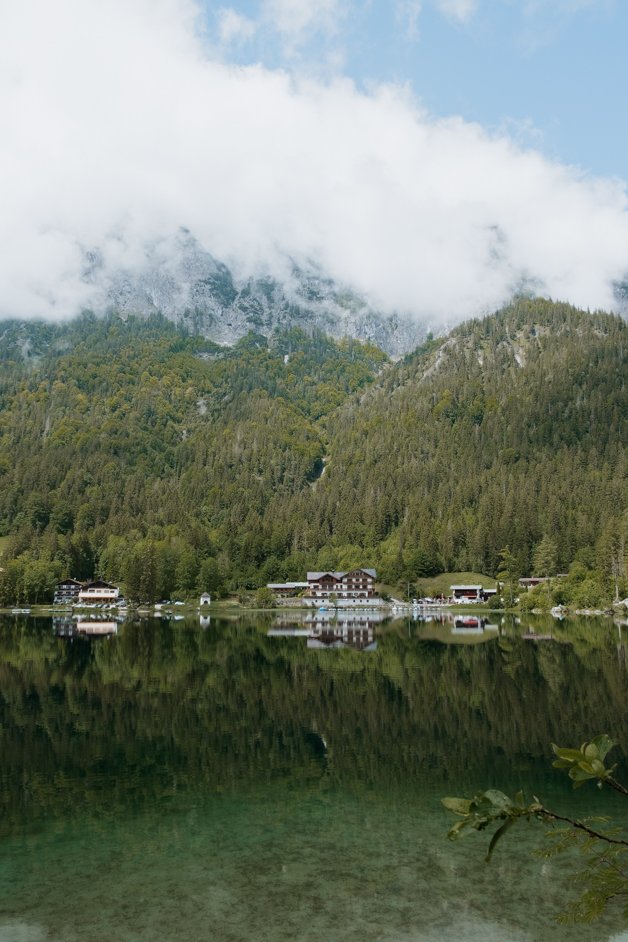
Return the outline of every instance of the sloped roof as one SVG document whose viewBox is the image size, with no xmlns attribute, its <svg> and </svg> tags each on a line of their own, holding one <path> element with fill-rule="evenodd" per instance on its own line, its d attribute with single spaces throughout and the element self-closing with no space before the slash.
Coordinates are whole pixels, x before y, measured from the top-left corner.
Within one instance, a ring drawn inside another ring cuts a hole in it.
<svg viewBox="0 0 628 942">
<path fill-rule="evenodd" d="M 337 581 L 341 581 L 346 575 L 352 572 L 358 572 L 365 573 L 375 580 L 376 576 L 376 570 L 374 569 L 357 567 L 349 570 L 341 571 L 319 571 L 307 572 L 307 577 L 308 581 L 314 581 L 318 580 L 324 576 L 329 576 Z"/>
</svg>

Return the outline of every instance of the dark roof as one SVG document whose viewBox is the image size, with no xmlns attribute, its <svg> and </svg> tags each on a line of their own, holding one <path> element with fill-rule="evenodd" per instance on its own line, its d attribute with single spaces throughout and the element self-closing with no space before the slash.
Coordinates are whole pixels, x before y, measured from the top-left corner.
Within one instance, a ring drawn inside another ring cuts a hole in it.
<svg viewBox="0 0 628 942">
<path fill-rule="evenodd" d="M 307 572 L 307 577 L 308 581 L 318 580 L 324 576 L 329 576 L 337 581 L 339 581 L 348 574 L 354 572 L 364 573 L 374 579 L 376 578 L 376 570 L 368 568 L 354 568 L 346 571 L 319 571 Z"/>
</svg>

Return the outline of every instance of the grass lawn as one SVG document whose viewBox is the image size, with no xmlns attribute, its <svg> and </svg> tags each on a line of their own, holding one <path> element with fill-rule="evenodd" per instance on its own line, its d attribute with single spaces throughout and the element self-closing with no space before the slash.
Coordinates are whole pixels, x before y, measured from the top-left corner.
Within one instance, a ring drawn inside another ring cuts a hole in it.
<svg viewBox="0 0 628 942">
<path fill-rule="evenodd" d="M 431 577 L 415 579 L 413 584 L 416 586 L 418 597 L 450 596 L 450 585 L 458 584 L 471 585 L 481 585 L 485 588 L 496 588 L 496 579 L 483 574 L 474 572 L 450 572 Z M 395 587 L 381 585 L 380 590 L 398 599 L 405 591 L 405 586 Z"/>
</svg>

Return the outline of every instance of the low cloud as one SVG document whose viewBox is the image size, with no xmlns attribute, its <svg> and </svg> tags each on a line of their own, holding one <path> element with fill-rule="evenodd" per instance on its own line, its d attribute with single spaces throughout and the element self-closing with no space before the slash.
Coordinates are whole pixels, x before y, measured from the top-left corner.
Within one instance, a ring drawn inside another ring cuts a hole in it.
<svg viewBox="0 0 628 942">
<path fill-rule="evenodd" d="M 344 79 L 325 84 L 305 81 L 261 67 L 236 68 L 212 59 L 198 33 L 198 8 L 189 0 L 59 0 L 23 0 L 0 9 L 0 110 L 4 116 L 0 159 L 0 316 L 64 318 L 99 300 L 112 271 L 142 267 L 147 248 L 186 226 L 207 251 L 245 273 L 285 271 L 285 258 L 314 263 L 388 311 L 401 310 L 422 318 L 451 322 L 499 306 L 522 284 L 583 306 L 611 308 L 613 283 L 628 270 L 628 221 L 626 187 L 621 181 L 594 179 L 459 119 L 437 120 L 423 112 L 403 88 L 384 87 L 365 95 Z M 96 287 L 85 280 L 86 252 L 97 252 L 103 261 L 102 280 Z"/>
</svg>

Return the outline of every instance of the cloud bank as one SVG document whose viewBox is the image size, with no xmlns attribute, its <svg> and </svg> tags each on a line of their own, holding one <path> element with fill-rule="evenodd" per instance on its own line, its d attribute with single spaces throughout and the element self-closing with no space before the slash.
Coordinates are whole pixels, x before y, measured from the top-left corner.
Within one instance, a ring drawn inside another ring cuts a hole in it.
<svg viewBox="0 0 628 942">
<path fill-rule="evenodd" d="M 423 318 L 450 322 L 500 306 L 521 284 L 586 307 L 613 307 L 612 285 L 628 270 L 628 215 L 625 183 L 588 177 L 460 119 L 438 120 L 422 112 L 405 90 L 390 86 L 365 94 L 345 79 L 320 84 L 259 66 L 240 69 L 224 63 L 199 30 L 199 11 L 192 0 L 26 0 L 0 6 L 0 111 L 3 125 L 0 143 L 0 316 L 62 318 L 101 302 L 109 272 L 143 266 L 146 248 L 186 226 L 205 249 L 243 274 L 284 272 L 287 258 L 316 264 L 387 311 L 398 310 Z M 98 285 L 84 278 L 86 253 L 95 251 L 104 259 Z M 287 30 L 308 28 L 297 15 L 303 4 L 282 2 Z M 248 25 L 223 19 L 223 29 L 235 35 Z M 461 16 L 473 5 L 451 1 L 450 12 Z"/>
</svg>

